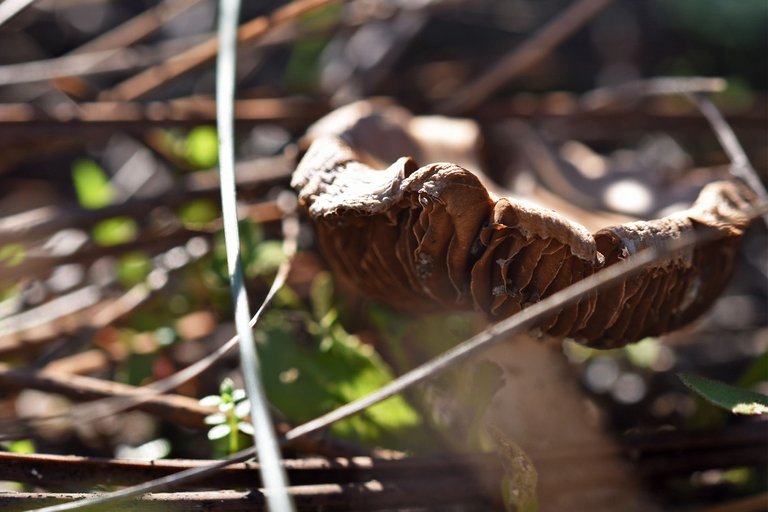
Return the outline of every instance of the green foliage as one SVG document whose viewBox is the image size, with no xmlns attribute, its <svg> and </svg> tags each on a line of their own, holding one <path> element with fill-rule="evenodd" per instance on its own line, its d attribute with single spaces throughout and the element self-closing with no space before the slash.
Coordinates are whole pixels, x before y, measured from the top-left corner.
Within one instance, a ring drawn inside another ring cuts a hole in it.
<svg viewBox="0 0 768 512">
<path fill-rule="evenodd" d="M 0 247 L 0 266 L 13 267 L 20 265 L 26 257 L 26 251 L 24 246 L 19 243 L 10 243 L 12 244 L 7 244 Z"/>
<path fill-rule="evenodd" d="M 129 349 L 128 353 L 130 354 L 123 365 L 120 371 L 120 380 L 134 386 L 140 386 L 146 383 L 153 375 L 153 365 L 157 358 L 156 353 L 133 353 L 130 341 L 136 334 L 127 330 L 121 333 L 122 342 L 128 345 Z"/>
<path fill-rule="evenodd" d="M 409 317 L 390 308 L 379 304 L 374 304 L 369 309 L 368 314 L 376 329 L 387 346 L 387 351 L 391 354 L 398 371 L 404 372 L 447 350 L 474 334 L 475 328 L 472 314 L 438 314 Z"/>
<path fill-rule="evenodd" d="M 537 512 L 539 508 L 537 493 L 538 474 L 530 458 L 520 446 L 508 439 L 499 431 L 494 429 L 490 433 L 496 446 L 496 451 L 500 454 L 505 476 L 502 480 L 502 497 L 505 505 L 505 509 L 511 512 Z"/>
<path fill-rule="evenodd" d="M 218 162 L 218 139 L 217 130 L 211 126 L 200 126 L 191 130 L 187 136 L 184 148 L 184 156 L 191 165 L 202 169 L 207 169 L 215 166 Z"/>
<path fill-rule="evenodd" d="M 0 301 L 4 301 L 12 298 L 18 296 L 21 292 L 22 287 L 18 284 L 11 285 L 7 283 L 0 281 Z M 2 264 L 0 261 L 0 265 Z"/>
<path fill-rule="evenodd" d="M 659 357 L 662 349 L 658 338 L 646 338 L 638 342 L 627 346 L 622 349 L 631 363 L 636 367 L 641 368 L 647 368 L 652 367 Z"/>
<path fill-rule="evenodd" d="M 737 112 L 747 112 L 754 104 L 756 100 L 756 95 L 747 81 L 740 77 L 736 76 L 728 78 L 726 90 L 712 97 L 712 99 L 718 107 L 732 113 Z"/>
<path fill-rule="evenodd" d="M 265 276 L 273 274 L 284 259 L 281 242 L 275 241 L 264 241 L 262 226 L 246 221 L 239 222 L 241 255 L 245 266 L 245 277 L 252 278 L 258 276 Z M 223 233 L 217 233 L 214 242 L 212 268 L 219 284 L 225 286 L 228 282 L 226 250 Z"/>
<path fill-rule="evenodd" d="M 253 259 L 249 262 L 246 268 L 246 273 L 255 276 L 264 276 L 274 274 L 285 258 L 282 246 L 282 242 L 269 240 L 258 244 L 255 248 Z"/>
<path fill-rule="evenodd" d="M 97 163 L 89 159 L 81 159 L 74 163 L 72 169 L 73 184 L 80 204 L 85 208 L 97 209 L 102 208 L 112 203 L 115 197 L 115 193 L 108 176 Z M 125 216 L 103 220 L 94 226 L 92 233 L 95 244 L 103 246 L 110 246 L 128 242 L 135 239 L 138 234 L 138 228 L 135 221 L 129 217 Z"/>
<path fill-rule="evenodd" d="M 36 453 L 35 445 L 33 440 L 29 439 L 21 439 L 10 442 L 7 448 L 9 452 L 19 454 L 32 454 Z"/>
<path fill-rule="evenodd" d="M 109 182 L 109 178 L 99 165 L 92 160 L 88 159 L 82 159 L 77 161 L 73 164 L 72 171 L 73 182 L 79 203 L 86 208 L 101 208 L 110 204 L 114 198 L 114 192 Z"/>
<path fill-rule="evenodd" d="M 243 389 L 235 389 L 232 379 L 227 378 L 222 381 L 218 395 L 210 395 L 202 398 L 199 402 L 202 406 L 217 407 L 219 412 L 209 415 L 205 419 L 205 423 L 212 426 L 209 430 L 207 436 L 213 442 L 224 441 L 216 444 L 217 451 L 222 455 L 228 455 L 239 451 L 248 444 L 247 436 L 253 436 L 253 426 L 247 419 L 250 413 L 250 403 Z"/>
<path fill-rule="evenodd" d="M 564 351 L 569 360 L 573 363 L 582 363 L 597 357 L 605 358 L 606 357 L 625 358 L 634 366 L 641 369 L 653 368 L 659 359 L 662 353 L 662 348 L 661 343 L 658 338 L 648 337 L 638 342 L 619 348 L 607 350 L 591 348 L 571 340 L 566 340 L 563 346 Z"/>
<path fill-rule="evenodd" d="M 391 372 L 372 347 L 364 344 L 356 337 L 348 333 L 338 321 L 336 309 L 333 305 L 331 280 L 327 274 L 320 274 L 315 280 L 311 294 L 311 311 L 273 311 L 266 315 L 256 335 L 266 389 L 270 401 L 293 421 L 304 422 L 376 390 L 393 379 Z M 331 429 L 334 434 L 371 444 L 379 444 L 408 449 L 416 448 L 424 441 L 419 435 L 420 417 L 402 397 L 396 396 L 369 409 L 363 413 L 335 424 Z"/>
<path fill-rule="evenodd" d="M 746 370 L 742 375 L 738 383 L 739 387 L 748 388 L 760 383 L 768 381 L 768 352 L 765 352 L 755 359 L 754 359 Z"/>
<path fill-rule="evenodd" d="M 699 376 L 688 374 L 679 374 L 679 377 L 686 386 L 710 402 L 735 414 L 755 415 L 768 413 L 768 396 L 758 393 L 729 385 Z"/>
<path fill-rule="evenodd" d="M 438 389 L 443 398 L 439 413 L 430 415 L 426 419 L 432 423 L 436 430 L 450 428 L 454 437 L 463 439 L 469 448 L 479 450 L 487 449 L 490 443 L 483 419 L 490 402 L 503 383 L 502 372 L 498 366 L 489 362 L 470 367 L 477 363 L 461 364 L 442 372 L 431 380 L 432 389 Z M 478 324 L 473 314 L 438 314 L 410 317 L 381 305 L 373 305 L 368 312 L 385 347 L 386 353 L 397 367 L 399 372 L 404 372 L 444 352 L 473 335 Z M 409 396 L 415 401 L 424 405 L 423 410 L 434 411 L 422 388 L 409 391 Z"/>
<path fill-rule="evenodd" d="M 297 41 L 292 47 L 291 54 L 286 71 L 285 81 L 289 88 L 295 91 L 304 92 L 312 91 L 316 87 L 319 71 L 319 59 L 322 52 L 330 40 L 330 36 L 310 36 Z M 342 13 L 341 6 L 335 5 L 330 5 L 307 15 L 301 18 L 300 24 L 308 30 L 321 30 L 330 28 L 337 23 Z"/>
<path fill-rule="evenodd" d="M 141 283 L 145 280 L 151 269 L 151 261 L 145 253 L 141 252 L 132 252 L 121 256 L 118 265 L 118 280 L 123 286 L 128 287 Z"/>
<path fill-rule="evenodd" d="M 194 227 L 207 224 L 218 218 L 220 213 L 218 204 L 212 200 L 206 199 L 198 199 L 185 204 L 180 208 L 179 217 L 184 225 L 190 227 Z"/>
<path fill-rule="evenodd" d="M 311 37 L 294 44 L 286 72 L 286 82 L 291 89 L 298 92 L 309 92 L 313 89 L 317 82 L 319 70 L 319 58 L 330 38 Z"/>
<path fill-rule="evenodd" d="M 495 363 L 486 360 L 476 366 L 472 372 L 464 371 L 458 374 L 457 385 L 455 389 L 457 400 L 470 419 L 467 435 L 468 445 L 481 449 L 490 449 L 492 442 L 489 438 L 484 416 L 496 393 L 504 386 L 503 370 Z"/>
<path fill-rule="evenodd" d="M 98 245 L 105 246 L 109 246 L 121 244 L 134 240 L 138 234 L 138 228 L 135 221 L 129 217 L 116 217 L 99 222 L 93 229 L 93 239 Z"/>
<path fill-rule="evenodd" d="M 768 6 L 764 0 L 656 0 L 669 23 L 703 38 L 732 48 L 747 44 L 752 44 L 765 38 L 765 27 L 768 22 Z"/>
<path fill-rule="evenodd" d="M 178 334 L 175 329 L 169 326 L 161 326 L 154 330 L 153 334 L 155 339 L 160 347 L 166 347 L 171 345 L 175 343 L 179 338 Z"/>
</svg>

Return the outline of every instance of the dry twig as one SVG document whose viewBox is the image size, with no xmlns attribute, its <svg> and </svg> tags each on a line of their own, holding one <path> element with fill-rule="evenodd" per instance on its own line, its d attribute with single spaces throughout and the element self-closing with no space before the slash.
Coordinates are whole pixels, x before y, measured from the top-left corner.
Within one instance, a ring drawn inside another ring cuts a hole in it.
<svg viewBox="0 0 768 512">
<path fill-rule="evenodd" d="M 453 98 L 439 108 L 441 112 L 451 114 L 460 114 L 472 109 L 488 98 L 512 78 L 521 74 L 539 61 L 557 46 L 610 4 L 612 0 L 578 0 L 556 18 L 548 23 L 518 47 L 513 50 L 492 68 L 479 77 Z"/>
<path fill-rule="evenodd" d="M 160 87 L 210 62 L 216 57 L 218 50 L 218 43 L 216 38 L 211 38 L 172 58 L 164 63 L 146 70 L 116 86 L 111 90 L 103 92 L 99 97 L 109 100 L 132 100 L 144 98 Z M 271 30 L 293 21 L 304 14 L 337 2 L 339 0 L 297 0 L 279 9 L 269 16 L 262 16 L 248 22 L 239 28 L 238 39 L 239 44 L 250 44 L 264 36 Z"/>
<path fill-rule="evenodd" d="M 48 371 L 34 371 L 13 369 L 4 363 L 0 363 L 0 386 L 6 389 L 34 389 L 59 394 L 80 401 L 85 401 L 116 397 L 129 399 L 134 396 L 141 395 L 142 390 L 126 384 L 88 377 Z M 201 406 L 196 399 L 184 396 L 166 394 L 151 397 L 134 405 L 131 409 L 138 409 L 190 428 L 207 428 L 203 421 L 206 416 L 215 412 L 215 408 Z M 3 437 L 17 437 L 24 432 L 14 433 L 6 427 L 3 430 Z"/>
</svg>

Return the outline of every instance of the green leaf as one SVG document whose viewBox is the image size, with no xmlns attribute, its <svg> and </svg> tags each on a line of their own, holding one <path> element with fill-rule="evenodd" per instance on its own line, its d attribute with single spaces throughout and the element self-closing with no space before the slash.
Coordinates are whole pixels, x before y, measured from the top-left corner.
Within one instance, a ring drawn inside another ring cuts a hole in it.
<svg viewBox="0 0 768 512">
<path fill-rule="evenodd" d="M 253 436 L 255 431 L 252 424 L 247 422 L 238 422 L 237 426 L 239 431 L 249 436 Z"/>
<path fill-rule="evenodd" d="M 247 221 L 239 221 L 238 226 L 240 237 L 240 246 L 242 259 L 244 263 L 247 277 L 273 272 L 282 260 L 282 249 L 280 249 L 280 260 L 274 264 L 272 260 L 276 259 L 273 242 L 265 242 L 262 227 L 258 224 Z M 226 251 L 223 232 L 218 232 L 214 240 L 212 269 L 221 284 L 228 285 L 229 281 L 227 266 Z M 281 242 L 274 242 L 279 246 Z"/>
<path fill-rule="evenodd" d="M 260 243 L 256 246 L 251 264 L 247 267 L 249 275 L 254 275 L 261 276 L 274 274 L 279 266 L 285 258 L 283 249 L 282 242 L 274 240 L 268 240 Z"/>
<path fill-rule="evenodd" d="M 290 57 L 286 68 L 285 85 L 295 91 L 310 92 L 316 87 L 319 74 L 320 56 L 330 40 L 330 36 L 318 35 L 303 38 L 292 45 Z M 330 29 L 337 24 L 342 15 L 343 11 L 339 5 L 330 5 L 303 16 L 299 19 L 299 25 L 310 31 L 318 31 Z"/>
<path fill-rule="evenodd" d="M 456 345 L 476 332 L 477 323 L 473 321 L 475 317 L 471 314 L 433 314 L 412 318 L 383 305 L 373 304 L 369 310 L 370 317 L 382 339 L 387 345 L 387 350 L 399 372 L 404 372 L 424 362 L 425 358 L 433 357 Z"/>
<path fill-rule="evenodd" d="M 223 424 L 227 422 L 227 416 L 221 413 L 215 413 L 210 415 L 209 415 L 204 418 L 204 423 L 208 425 L 216 425 Z"/>
<path fill-rule="evenodd" d="M 247 395 L 244 389 L 238 388 L 239 389 L 234 389 L 231 394 L 232 400 L 236 402 L 239 402 L 243 400 L 247 397 Z"/>
<path fill-rule="evenodd" d="M 142 252 L 134 252 L 123 255 L 120 259 L 118 266 L 118 279 L 120 283 L 127 287 L 135 285 L 144 281 L 151 270 L 151 262 L 147 255 Z"/>
<path fill-rule="evenodd" d="M 746 414 L 751 415 L 768 413 L 768 396 L 748 390 L 736 387 L 699 376 L 690 374 L 679 374 L 678 376 L 686 386 L 710 402 L 735 414 Z"/>
<path fill-rule="evenodd" d="M 161 326 L 154 330 L 153 334 L 158 344 L 163 347 L 170 346 L 178 340 L 178 334 L 174 328 L 167 326 Z"/>
<path fill-rule="evenodd" d="M 209 199 L 199 199 L 183 204 L 179 211 L 179 216 L 184 225 L 190 227 L 197 227 L 209 223 L 215 219 L 220 215 L 220 211 L 218 205 L 213 201 Z"/>
<path fill-rule="evenodd" d="M 337 324 L 315 330 L 314 337 L 309 337 L 303 325 L 287 321 L 283 313 L 272 311 L 263 318 L 260 330 L 256 332 L 265 385 L 270 402 L 295 422 L 305 422 L 355 399 L 360 398 L 392 380 L 391 371 L 370 346 L 364 344 Z M 396 396 L 369 409 L 363 413 L 335 424 L 331 430 L 336 435 L 374 445 L 385 445 L 406 450 L 425 446 L 426 440 L 420 437 L 420 417 L 401 396 Z"/>
<path fill-rule="evenodd" d="M 93 229 L 93 236 L 94 240 L 98 245 L 105 246 L 111 246 L 128 242 L 136 238 L 138 234 L 138 228 L 134 220 L 128 217 L 116 217 L 99 222 Z"/>
<path fill-rule="evenodd" d="M 187 137 L 185 148 L 185 156 L 190 163 L 195 166 L 201 168 L 210 168 L 215 166 L 218 162 L 218 139 L 217 130 L 210 126 L 201 126 L 192 129 Z"/>
<path fill-rule="evenodd" d="M 0 265 L 8 267 L 12 267 L 17 266 L 23 262 L 26 257 L 26 251 L 24 245 L 17 243 L 10 243 L 12 244 L 7 244 L 0 247 Z"/>
<path fill-rule="evenodd" d="M 485 418 L 485 414 L 493 399 L 504 384 L 503 370 L 496 363 L 489 361 L 483 361 L 477 365 L 472 372 L 464 372 L 459 377 L 462 386 L 453 393 L 462 405 L 460 409 L 467 410 L 466 414 L 470 416 L 467 437 L 469 446 L 486 448 L 488 444 L 488 439 Z"/>
<path fill-rule="evenodd" d="M 206 407 L 218 407 L 221 403 L 221 397 L 217 395 L 207 395 L 199 400 L 199 405 Z"/>
<path fill-rule="evenodd" d="M 291 55 L 288 62 L 286 70 L 285 82 L 290 89 L 295 92 L 311 92 L 316 86 L 319 73 L 319 59 L 325 46 L 328 44 L 329 38 L 316 36 L 314 37 L 309 37 L 297 42 L 293 45 Z"/>
<path fill-rule="evenodd" d="M 250 401 L 244 400 L 237 404 L 234 409 L 234 413 L 235 417 L 239 419 L 243 419 L 247 417 L 250 413 Z"/>
<path fill-rule="evenodd" d="M 234 383 L 231 378 L 224 378 L 220 385 L 220 393 L 224 401 L 227 401 L 227 398 L 231 397 L 234 390 Z"/>
<path fill-rule="evenodd" d="M 32 454 L 36 452 L 34 442 L 30 439 L 20 439 L 10 443 L 8 447 L 8 451 L 13 453 L 22 454 Z"/>
<path fill-rule="evenodd" d="M 222 439 L 230 434 L 231 430 L 229 424 L 220 424 L 213 427 L 209 430 L 207 435 L 208 439 L 213 441 L 215 440 Z"/>
<path fill-rule="evenodd" d="M 768 350 L 753 360 L 738 381 L 738 386 L 746 388 L 751 387 L 762 382 L 768 381 Z"/>
<path fill-rule="evenodd" d="M 504 470 L 504 477 L 502 481 L 502 495 L 506 510 L 518 512 L 537 512 L 539 508 L 537 493 L 538 474 L 531 460 L 521 447 L 507 438 L 497 429 L 489 429 L 501 459 Z"/>
<path fill-rule="evenodd" d="M 325 272 L 320 272 L 315 278 L 312 283 L 310 291 L 310 298 L 312 306 L 313 314 L 316 319 L 321 320 L 326 317 L 332 308 L 333 300 L 333 282 L 329 273 Z"/>
<path fill-rule="evenodd" d="M 658 360 L 662 350 L 660 343 L 657 338 L 646 338 L 637 343 L 624 347 L 625 354 L 631 363 L 638 368 L 649 368 Z"/>
<path fill-rule="evenodd" d="M 105 173 L 98 164 L 91 160 L 83 159 L 75 162 L 72 169 L 73 182 L 79 203 L 86 208 L 101 208 L 111 203 L 114 197 L 114 192 Z"/>
</svg>

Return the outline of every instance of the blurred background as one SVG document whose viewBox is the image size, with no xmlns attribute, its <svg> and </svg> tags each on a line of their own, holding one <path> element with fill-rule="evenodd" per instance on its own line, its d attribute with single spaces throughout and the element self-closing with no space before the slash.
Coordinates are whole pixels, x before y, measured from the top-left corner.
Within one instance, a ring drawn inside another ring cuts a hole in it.
<svg viewBox="0 0 768 512">
<path fill-rule="evenodd" d="M 685 97 L 658 93 L 645 79 L 676 78 L 673 89 L 692 77 L 724 78 L 724 88 L 710 97 L 726 118 L 764 183 L 768 172 L 768 5 L 764 0 L 629 0 L 572 2 L 559 0 L 320 0 L 313 2 L 244 2 L 240 22 L 249 29 L 238 55 L 236 116 L 239 201 L 251 304 L 260 304 L 283 257 L 281 225 L 291 171 L 305 148 L 300 139 L 310 125 L 335 108 L 361 99 L 386 96 L 418 115 L 453 114 L 476 121 L 482 140 L 476 159 L 497 185 L 519 195 L 545 196 L 573 207 L 574 217 L 590 226 L 608 219 L 653 218 L 688 206 L 705 182 L 727 175 L 729 160 L 705 119 Z M 214 78 L 216 3 L 211 0 L 37 0 L 0 24 L 0 360 L 4 366 L 96 377 L 135 387 L 172 374 L 220 346 L 233 332 L 220 220 Z M 757 221 L 746 238 L 732 285 L 710 313 L 692 329 L 613 351 L 595 351 L 566 341 L 563 350 L 585 392 L 599 405 L 642 480 L 668 506 L 681 508 L 727 501 L 766 492 L 766 424 L 761 417 L 733 417 L 691 394 L 675 376 L 678 371 L 692 372 L 765 392 L 768 379 L 768 240 L 765 226 Z M 257 332 L 269 396 L 280 422 L 293 426 L 366 393 L 475 332 L 482 322 L 471 314 L 413 318 L 336 290 L 316 250 L 310 225 L 304 220 L 290 280 Z M 235 426 L 218 439 L 199 418 L 184 426 L 140 410 L 86 424 L 67 421 L 33 424 L 3 444 L 5 450 L 127 457 L 211 457 L 225 454 L 248 440 Z M 376 449 L 435 454 L 447 448 L 444 431 L 459 424 L 449 402 L 475 400 L 456 391 L 466 386 L 459 369 L 427 390 L 389 401 L 332 428 L 325 454 L 370 453 Z M 0 416 L 10 424 L 68 409 L 80 399 L 75 391 L 30 389 L 2 379 Z M 176 391 L 188 397 L 223 396 L 221 382 L 228 377 L 242 387 L 233 354 Z M 475 82 L 516 51 L 531 55 L 545 49 L 486 93 L 468 94 Z M 534 39 L 551 24 L 575 18 L 585 16 L 557 41 Z M 684 443 L 690 431 L 703 435 L 693 445 Z M 0 3 L 0 19 L 13 8 Z"/>
</svg>

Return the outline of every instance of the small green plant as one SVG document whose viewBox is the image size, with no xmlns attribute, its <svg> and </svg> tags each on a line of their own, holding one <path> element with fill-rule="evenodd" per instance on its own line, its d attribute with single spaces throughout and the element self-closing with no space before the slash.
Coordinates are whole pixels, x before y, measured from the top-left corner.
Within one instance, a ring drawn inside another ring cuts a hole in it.
<svg viewBox="0 0 768 512">
<path fill-rule="evenodd" d="M 232 454 L 244 448 L 247 442 L 246 436 L 253 436 L 253 428 L 250 422 L 246 420 L 250 413 L 250 403 L 243 389 L 235 389 L 232 379 L 226 378 L 221 382 L 219 395 L 211 395 L 201 398 L 199 403 L 204 406 L 219 408 L 217 412 L 205 417 L 205 423 L 212 426 L 208 432 L 207 437 L 216 444 L 216 450 L 224 454 Z"/>
<path fill-rule="evenodd" d="M 692 374 L 679 374 L 679 377 L 685 385 L 708 401 L 719 407 L 729 410 L 734 414 L 751 415 L 768 414 L 768 396 L 745 389 L 740 388 Z"/>
</svg>

